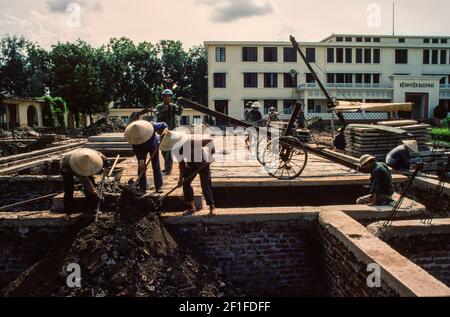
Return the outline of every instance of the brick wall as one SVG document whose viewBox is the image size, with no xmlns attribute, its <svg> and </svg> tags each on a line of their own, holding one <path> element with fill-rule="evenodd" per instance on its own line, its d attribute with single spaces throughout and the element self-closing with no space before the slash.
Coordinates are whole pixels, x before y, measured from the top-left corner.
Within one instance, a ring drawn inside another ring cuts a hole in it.
<svg viewBox="0 0 450 317">
<path fill-rule="evenodd" d="M 429 234 L 427 235 L 410 235 L 406 237 L 397 237 L 394 239 L 387 241 L 393 248 L 429 273 L 441 282 L 450 287 L 450 234 L 443 234 L 435 235 Z"/>
<path fill-rule="evenodd" d="M 325 228 L 321 226 L 320 231 L 321 247 L 324 269 L 324 287 L 328 295 L 334 297 L 391 297 L 399 295 L 393 290 L 382 280 L 381 288 L 369 288 L 367 284 L 367 278 L 369 273 L 367 271 L 367 264 L 360 261 L 352 251 L 351 251 Z"/>
<path fill-rule="evenodd" d="M 189 246 L 200 252 L 205 257 L 215 262 L 218 271 L 225 280 L 231 281 L 251 296 L 319 296 L 324 295 L 322 288 L 320 256 L 317 233 L 317 222 L 301 220 L 269 221 L 264 222 L 217 224 L 198 224 L 174 225 L 169 227 L 175 236 L 189 242 Z"/>
<path fill-rule="evenodd" d="M 0 289 L 15 279 L 23 272 L 45 256 L 55 244 L 71 237 L 74 233 L 73 227 L 61 226 L 45 226 L 41 227 L 2 227 L 0 231 Z"/>
<path fill-rule="evenodd" d="M 30 199 L 55 193 L 63 192 L 63 182 L 61 177 L 55 176 L 57 177 L 33 176 L 19 176 L 15 177 L 0 177 L 0 207 L 12 204 Z M 17 208 L 10 209 L 7 211 L 16 211 L 25 210 L 29 211 L 44 210 L 50 209 L 52 204 L 52 199 L 39 201 Z"/>
</svg>

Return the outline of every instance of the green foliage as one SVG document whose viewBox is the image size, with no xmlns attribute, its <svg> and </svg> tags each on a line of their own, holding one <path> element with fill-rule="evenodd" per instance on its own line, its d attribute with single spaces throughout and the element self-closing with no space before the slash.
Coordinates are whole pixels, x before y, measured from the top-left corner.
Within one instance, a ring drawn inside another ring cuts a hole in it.
<svg viewBox="0 0 450 317">
<path fill-rule="evenodd" d="M 78 125 L 81 115 L 90 115 L 106 111 L 109 103 L 113 100 L 117 106 L 135 107 L 153 106 L 161 100 L 161 93 L 166 88 L 171 88 L 179 96 L 184 96 L 207 104 L 207 54 L 205 48 L 201 46 L 194 47 L 186 51 L 180 41 L 164 40 L 155 45 L 148 42 L 135 43 L 127 38 L 113 39 L 106 45 L 96 48 L 81 40 L 71 43 L 58 43 L 49 50 L 45 50 L 22 37 L 6 36 L 0 40 L 0 92 L 4 92 L 20 97 L 32 97 L 48 95 L 59 96 L 68 103 L 66 104 L 51 97 L 43 97 L 45 104 L 44 116 L 47 120 L 46 125 L 55 126 L 56 122 L 63 123 L 62 114 L 69 111 Z"/>
<path fill-rule="evenodd" d="M 450 129 L 446 128 L 442 128 L 444 129 L 433 129 L 432 134 L 433 140 L 439 141 L 450 142 Z"/>
<path fill-rule="evenodd" d="M 44 126 L 52 127 L 56 127 L 58 122 L 60 127 L 66 127 L 65 120 L 65 116 L 67 112 L 67 105 L 65 101 L 60 97 L 56 97 L 52 98 L 51 96 L 45 96 L 40 99 L 44 101 L 43 118 L 43 122 Z"/>
<path fill-rule="evenodd" d="M 446 106 L 441 104 L 442 105 L 438 105 L 434 110 L 434 117 L 442 120 L 446 118 L 447 118 L 448 112 L 448 110 Z"/>
<path fill-rule="evenodd" d="M 443 127 L 447 129 L 450 129 L 450 116 L 447 117 L 447 118 L 442 121 Z"/>
</svg>

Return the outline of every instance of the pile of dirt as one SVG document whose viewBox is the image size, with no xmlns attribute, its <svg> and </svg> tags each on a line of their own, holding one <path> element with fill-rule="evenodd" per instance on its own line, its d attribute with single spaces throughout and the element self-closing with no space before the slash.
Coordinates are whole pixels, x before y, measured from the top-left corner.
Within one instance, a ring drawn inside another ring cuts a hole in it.
<svg viewBox="0 0 450 317">
<path fill-rule="evenodd" d="M 138 209 L 132 207 L 124 208 L 127 203 L 126 196 L 120 203 L 121 212 L 102 215 L 98 224 L 93 223 L 80 231 L 76 238 L 56 247 L 49 255 L 29 269 L 0 293 L 0 296 L 50 296 L 113 297 L 117 296 L 138 297 L 201 297 L 238 296 L 243 295 L 240 291 L 220 281 L 217 274 L 206 261 L 175 240 L 160 221 L 158 215 L 142 213 L 139 208 L 144 205 L 139 202 L 134 204 Z M 66 281 L 68 274 L 65 270 L 70 263 L 75 263 L 81 266 L 81 288 L 69 288 Z"/>
<path fill-rule="evenodd" d="M 118 120 L 100 119 L 100 120 L 91 125 L 87 127 L 83 130 L 83 135 L 88 137 L 91 136 L 95 136 L 104 133 L 120 133 L 124 132 L 126 127 L 122 121 Z"/>
</svg>

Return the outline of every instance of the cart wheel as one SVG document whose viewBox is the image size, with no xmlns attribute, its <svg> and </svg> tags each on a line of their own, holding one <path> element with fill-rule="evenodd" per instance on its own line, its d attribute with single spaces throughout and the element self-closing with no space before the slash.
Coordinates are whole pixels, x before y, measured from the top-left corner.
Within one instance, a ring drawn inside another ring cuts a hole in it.
<svg viewBox="0 0 450 317">
<path fill-rule="evenodd" d="M 265 165 L 264 160 L 264 154 L 268 149 L 269 151 L 269 146 L 271 149 L 271 144 L 267 138 L 265 137 L 264 137 L 259 140 L 259 141 L 256 148 L 256 153 L 257 159 L 260 164 L 264 166 Z"/>
<path fill-rule="evenodd" d="M 303 148 L 303 143 L 296 138 L 291 136 L 287 136 L 274 139 L 271 140 L 267 145 L 265 150 L 262 155 L 263 165 L 270 176 L 280 180 L 291 180 L 300 176 L 303 172 L 307 164 L 308 158 L 308 153 Z"/>
</svg>

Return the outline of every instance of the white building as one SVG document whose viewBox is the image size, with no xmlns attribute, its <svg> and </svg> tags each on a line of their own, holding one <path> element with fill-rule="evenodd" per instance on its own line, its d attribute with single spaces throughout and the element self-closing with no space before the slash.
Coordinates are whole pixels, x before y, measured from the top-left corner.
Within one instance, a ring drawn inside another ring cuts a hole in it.
<svg viewBox="0 0 450 317">
<path fill-rule="evenodd" d="M 412 114 L 403 114 L 418 119 L 432 119 L 434 107 L 441 103 L 448 107 L 450 98 L 450 37 L 442 37 L 350 35 L 332 35 L 319 42 L 300 43 L 310 62 L 332 97 L 338 100 L 348 100 L 366 102 L 414 102 Z M 285 112 L 287 118 L 293 103 L 298 100 L 306 106 L 307 117 L 320 116 L 326 119 L 332 117 L 327 111 L 326 99 L 300 57 L 294 50 L 290 42 L 219 42 L 204 42 L 208 51 L 209 107 L 242 119 L 244 106 L 249 101 L 259 101 L 264 107 L 265 114 L 272 105 L 280 112 Z M 348 114 L 348 119 L 386 119 L 388 114 L 372 113 Z"/>
</svg>

